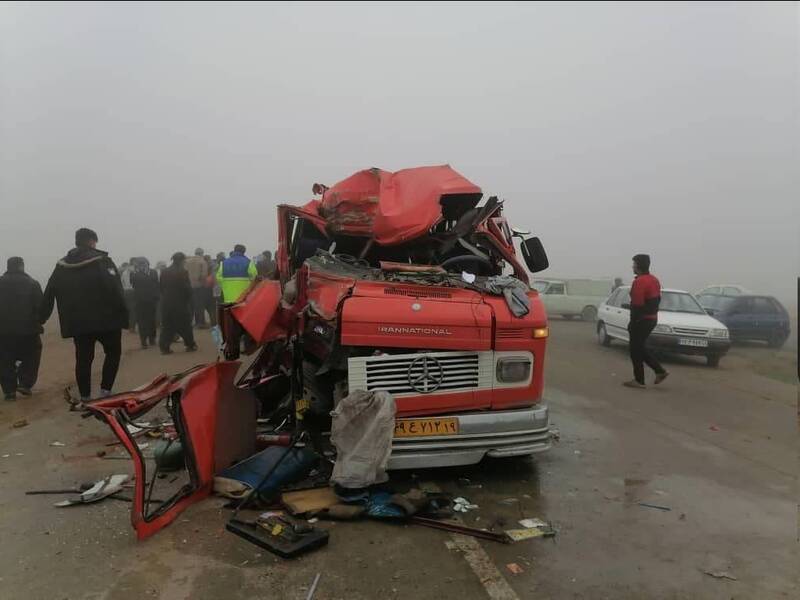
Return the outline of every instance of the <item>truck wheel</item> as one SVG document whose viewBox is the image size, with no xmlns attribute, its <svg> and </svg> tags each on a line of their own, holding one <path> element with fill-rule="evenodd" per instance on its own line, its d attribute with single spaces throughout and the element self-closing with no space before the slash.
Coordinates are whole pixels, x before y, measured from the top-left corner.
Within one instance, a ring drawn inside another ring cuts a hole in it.
<svg viewBox="0 0 800 600">
<path fill-rule="evenodd" d="M 583 320 L 588 322 L 592 322 L 596 321 L 597 317 L 597 309 L 593 306 L 586 306 L 582 311 L 581 316 Z"/>
<path fill-rule="evenodd" d="M 718 367 L 720 362 L 721 356 L 719 355 L 708 355 L 706 356 L 707 364 L 710 367 Z"/>
<path fill-rule="evenodd" d="M 606 347 L 610 346 L 612 339 L 607 335 L 606 327 L 604 323 L 600 322 L 597 327 L 597 338 L 599 344 Z"/>
</svg>

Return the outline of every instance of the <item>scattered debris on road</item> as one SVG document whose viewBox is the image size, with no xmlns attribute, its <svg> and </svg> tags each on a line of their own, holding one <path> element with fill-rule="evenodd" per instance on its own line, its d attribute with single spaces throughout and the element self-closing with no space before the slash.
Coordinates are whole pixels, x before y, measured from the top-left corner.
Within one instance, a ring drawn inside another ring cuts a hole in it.
<svg viewBox="0 0 800 600">
<path fill-rule="evenodd" d="M 29 425 L 29 422 L 25 418 L 14 421 L 12 425 L 12 428 L 21 428 L 25 427 Z"/>
<path fill-rule="evenodd" d="M 64 500 L 53 505 L 56 507 L 66 507 L 97 502 L 113 495 L 117 494 L 123 490 L 125 484 L 131 477 L 126 474 L 115 474 L 98 481 L 92 485 L 89 489 L 81 492 L 79 497 Z"/>
<path fill-rule="evenodd" d="M 669 507 L 643 502 L 639 502 L 638 505 L 644 507 L 651 508 L 663 511 L 669 511 L 673 510 Z"/>
<path fill-rule="evenodd" d="M 733 576 L 729 572 L 725 571 L 719 571 L 703 570 L 702 572 L 705 574 L 718 579 L 725 579 L 733 581 L 738 581 L 737 577 Z"/>
<path fill-rule="evenodd" d="M 321 577 L 321 573 L 317 573 L 314 579 L 305 600 L 312 600 L 316 590 Z"/>
<path fill-rule="evenodd" d="M 516 563 L 510 563 L 505 566 L 508 570 L 508 571 L 515 575 L 523 574 L 524 570 L 521 566 Z"/>
</svg>

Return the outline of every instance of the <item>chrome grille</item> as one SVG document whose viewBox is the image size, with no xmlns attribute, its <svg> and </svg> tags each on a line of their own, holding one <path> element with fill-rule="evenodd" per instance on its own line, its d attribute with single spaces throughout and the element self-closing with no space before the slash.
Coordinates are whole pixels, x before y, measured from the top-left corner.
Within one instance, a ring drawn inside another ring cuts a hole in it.
<svg viewBox="0 0 800 600">
<path fill-rule="evenodd" d="M 678 334 L 696 336 L 708 336 L 708 329 L 702 328 L 672 327 L 673 332 Z"/>
<path fill-rule="evenodd" d="M 370 357 L 355 357 L 348 360 L 348 383 L 350 389 L 383 390 L 398 394 L 421 394 L 411 386 L 410 380 L 422 375 L 424 367 L 419 359 L 426 356 L 435 360 L 441 368 L 441 382 L 432 393 L 444 393 L 492 386 L 493 360 L 490 353 L 462 352 L 431 352 L 396 355 L 386 355 Z"/>
</svg>

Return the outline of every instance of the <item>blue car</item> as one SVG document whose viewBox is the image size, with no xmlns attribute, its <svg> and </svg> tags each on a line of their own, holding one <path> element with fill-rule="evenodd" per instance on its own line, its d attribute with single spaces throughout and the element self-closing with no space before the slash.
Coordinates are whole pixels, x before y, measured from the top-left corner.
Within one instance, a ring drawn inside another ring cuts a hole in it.
<svg viewBox="0 0 800 600">
<path fill-rule="evenodd" d="M 697 299 L 706 312 L 727 326 L 732 340 L 757 340 L 766 341 L 772 348 L 782 348 L 790 334 L 790 322 L 788 313 L 781 303 L 773 297 L 758 295 L 750 295 L 728 296 L 713 294 L 700 294 Z"/>
</svg>

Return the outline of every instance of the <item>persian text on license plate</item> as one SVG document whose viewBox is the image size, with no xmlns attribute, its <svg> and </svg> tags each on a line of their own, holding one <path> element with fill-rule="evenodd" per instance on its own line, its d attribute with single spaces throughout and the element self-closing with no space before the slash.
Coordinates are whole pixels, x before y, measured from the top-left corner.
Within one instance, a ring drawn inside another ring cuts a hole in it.
<svg viewBox="0 0 800 600">
<path fill-rule="evenodd" d="M 457 418 L 429 418 L 425 419 L 397 419 L 395 425 L 394 437 L 440 436 L 455 435 L 459 433 L 459 424 Z"/>
<path fill-rule="evenodd" d="M 679 344 L 685 346 L 704 347 L 708 347 L 708 341 L 704 339 L 679 338 Z"/>
</svg>

